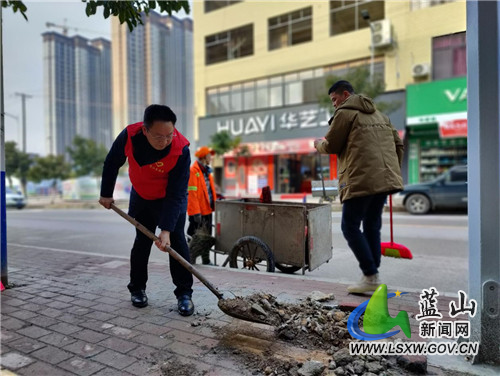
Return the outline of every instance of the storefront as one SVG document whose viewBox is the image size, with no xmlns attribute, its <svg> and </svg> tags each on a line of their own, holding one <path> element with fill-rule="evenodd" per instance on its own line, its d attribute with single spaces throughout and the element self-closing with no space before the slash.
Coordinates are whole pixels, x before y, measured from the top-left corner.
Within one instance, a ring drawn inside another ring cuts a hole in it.
<svg viewBox="0 0 500 376">
<path fill-rule="evenodd" d="M 467 98 L 466 77 L 457 78 L 407 86 L 407 126 L 408 148 L 408 183 L 415 183 L 429 181 L 435 178 L 440 174 L 455 165 L 467 164 Z"/>
<path fill-rule="evenodd" d="M 314 148 L 314 140 L 325 136 L 328 129 L 328 121 L 331 116 L 329 109 L 322 108 L 315 104 L 304 104 L 261 111 L 256 111 L 220 116 L 200 118 L 199 129 L 199 145 L 211 144 L 210 136 L 218 132 L 227 131 L 234 137 L 241 137 L 241 143 L 247 147 L 249 153 L 245 156 L 238 156 L 231 152 L 224 155 L 222 169 L 222 188 L 227 195 L 258 194 L 263 186 L 269 186 L 273 192 L 282 194 L 311 193 L 311 180 L 320 180 L 322 171 L 326 179 L 337 179 L 337 160 L 335 155 L 319 155 Z M 390 117 L 402 134 L 404 121 L 404 92 L 397 92 L 379 96 L 386 101 L 400 104 L 398 109 Z"/>
</svg>

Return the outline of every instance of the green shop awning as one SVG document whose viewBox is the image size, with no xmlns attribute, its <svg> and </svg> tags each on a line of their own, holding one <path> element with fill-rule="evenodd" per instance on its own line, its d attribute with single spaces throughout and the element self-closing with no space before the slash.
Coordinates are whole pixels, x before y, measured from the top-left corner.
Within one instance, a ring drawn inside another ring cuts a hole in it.
<svg viewBox="0 0 500 376">
<path fill-rule="evenodd" d="M 466 76 L 457 78 L 411 85 L 407 85 L 407 125 L 411 127 L 434 123 L 438 125 L 439 133 L 442 138 L 463 137 L 467 137 L 467 95 Z"/>
</svg>

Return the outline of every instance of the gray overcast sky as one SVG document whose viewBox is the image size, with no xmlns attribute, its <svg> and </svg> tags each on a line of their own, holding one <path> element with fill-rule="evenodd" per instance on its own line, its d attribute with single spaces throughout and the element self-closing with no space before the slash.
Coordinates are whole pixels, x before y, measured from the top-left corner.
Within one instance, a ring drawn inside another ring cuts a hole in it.
<svg viewBox="0 0 500 376">
<path fill-rule="evenodd" d="M 26 1 L 28 22 L 19 14 L 14 14 L 11 9 L 3 9 L 3 35 L 5 118 L 5 141 L 17 141 L 19 149 L 22 149 L 21 130 L 22 125 L 21 112 L 21 97 L 15 95 L 16 92 L 25 93 L 32 96 L 26 103 L 27 137 L 27 152 L 45 155 L 45 135 L 43 83 L 42 33 L 48 30 L 62 32 L 59 28 L 47 28 L 45 24 L 49 22 L 61 25 L 65 24 L 76 29 L 68 29 L 68 36 L 78 34 L 88 38 L 102 37 L 110 39 L 110 21 L 103 18 L 102 10 L 98 10 L 98 14 L 88 18 L 85 13 L 85 4 L 79 0 L 65 1 L 40 1 L 34 2 Z M 180 18 L 185 17 L 184 13 L 175 15 Z M 18 116 L 17 120 L 8 115 Z"/>
</svg>

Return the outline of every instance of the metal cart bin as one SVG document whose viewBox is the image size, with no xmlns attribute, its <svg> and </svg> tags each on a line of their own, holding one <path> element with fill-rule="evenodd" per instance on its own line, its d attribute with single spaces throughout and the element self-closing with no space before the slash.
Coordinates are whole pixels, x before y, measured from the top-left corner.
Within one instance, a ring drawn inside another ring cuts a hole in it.
<svg viewBox="0 0 500 376">
<path fill-rule="evenodd" d="M 232 267 L 236 267 L 236 260 L 238 256 L 238 246 L 255 238 L 251 247 L 258 246 L 264 249 L 268 264 L 268 271 L 274 271 L 274 265 L 281 271 L 290 273 L 302 269 L 302 274 L 307 270 L 312 271 L 332 258 L 332 229 L 331 206 L 327 204 L 301 203 L 290 202 L 262 203 L 257 199 L 244 199 L 240 200 L 224 200 L 216 202 L 215 218 L 216 226 L 216 251 L 229 255 L 224 265 L 232 258 Z M 260 244 L 257 240 L 265 244 Z"/>
</svg>

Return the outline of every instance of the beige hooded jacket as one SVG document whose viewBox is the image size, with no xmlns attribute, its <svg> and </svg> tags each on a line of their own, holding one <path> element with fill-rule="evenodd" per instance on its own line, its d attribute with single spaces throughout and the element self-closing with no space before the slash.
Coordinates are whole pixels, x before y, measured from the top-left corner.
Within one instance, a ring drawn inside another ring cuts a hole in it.
<svg viewBox="0 0 500 376">
<path fill-rule="evenodd" d="M 339 163 L 338 168 L 340 198 L 341 202 L 353 198 L 382 193 L 394 193 L 403 190 L 403 183 L 401 173 L 401 167 L 404 147 L 396 129 L 392 125 L 388 117 L 377 110 L 373 102 L 370 98 L 354 94 L 346 99 L 336 110 L 328 132 L 323 140 L 316 147 L 320 153 L 337 154 Z"/>
</svg>

